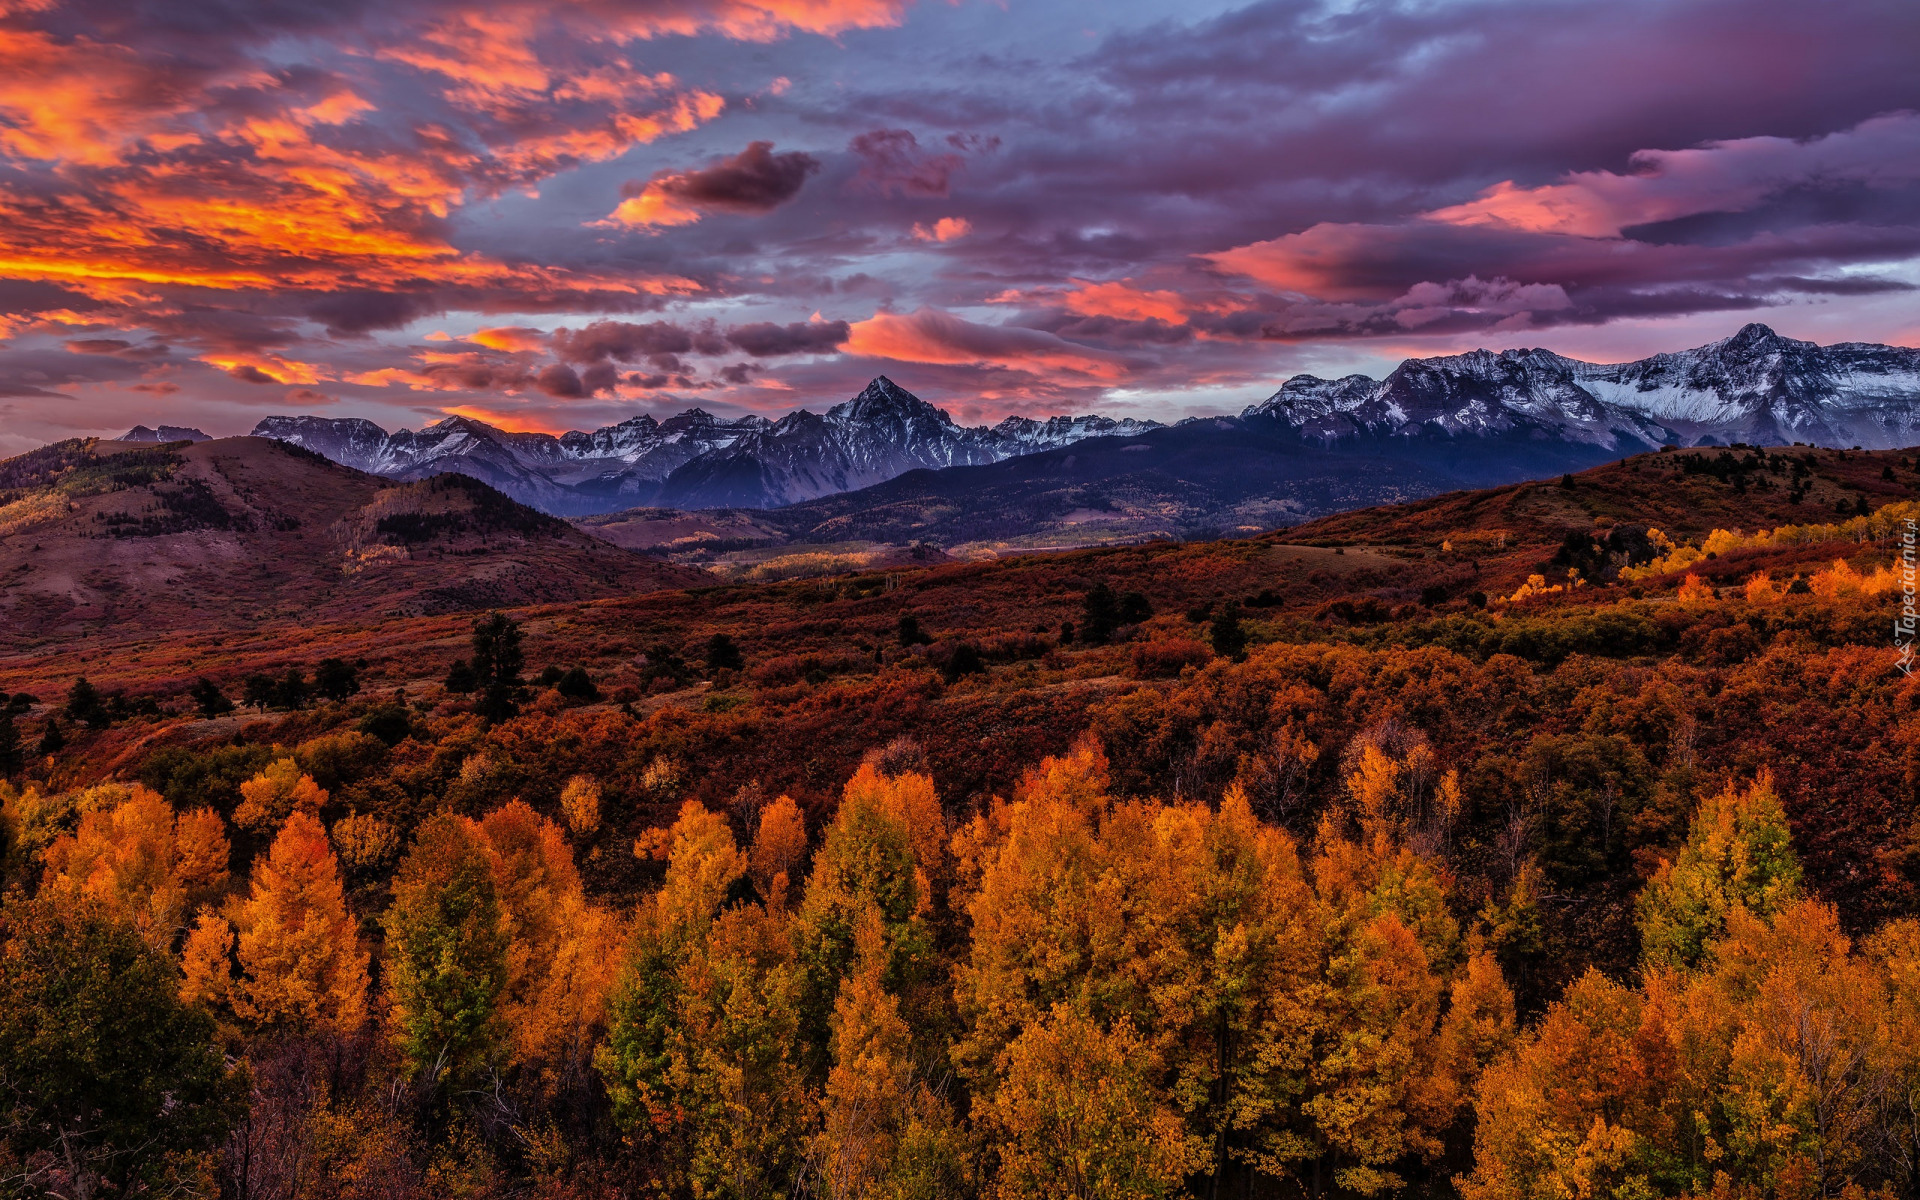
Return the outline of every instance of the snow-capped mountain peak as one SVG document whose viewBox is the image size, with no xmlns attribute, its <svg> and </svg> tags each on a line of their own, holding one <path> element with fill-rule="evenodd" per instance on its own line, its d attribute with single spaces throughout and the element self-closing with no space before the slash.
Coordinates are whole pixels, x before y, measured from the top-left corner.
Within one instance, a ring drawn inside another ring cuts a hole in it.
<svg viewBox="0 0 1920 1200">
<path fill-rule="evenodd" d="M 299 444 L 349 466 L 394 478 L 416 478 L 452 469 L 475 476 L 522 501 L 555 513 L 577 515 L 656 503 L 692 507 L 779 505 L 870 485 L 913 469 L 986 464 L 1092 437 L 1136 434 L 1158 427 L 1156 423 L 1098 417 L 1011 418 L 994 427 L 961 427 L 945 412 L 881 375 L 853 397 L 818 414 L 802 407 L 773 422 L 757 414 L 728 419 L 695 407 L 661 420 L 642 414 L 596 430 L 553 435 L 509 432 L 470 417 L 448 416 L 415 431 L 387 432 L 367 420 L 275 415 L 259 422 L 253 434 Z"/>
<path fill-rule="evenodd" d="M 1591 364 L 1541 349 L 1479 350 L 1452 356 L 1406 360 L 1383 380 L 1357 375 L 1331 382 L 1304 375 L 1287 380 L 1271 398 L 1244 411 L 1243 418 L 1279 421 L 1311 439 L 1327 442 L 1358 436 L 1527 436 L 1636 451 L 1664 444 L 1786 443 L 1795 441 L 1884 448 L 1920 442 L 1920 350 L 1854 343 L 1824 347 L 1782 336 L 1756 322 L 1710 345 L 1621 364 Z"/>
</svg>

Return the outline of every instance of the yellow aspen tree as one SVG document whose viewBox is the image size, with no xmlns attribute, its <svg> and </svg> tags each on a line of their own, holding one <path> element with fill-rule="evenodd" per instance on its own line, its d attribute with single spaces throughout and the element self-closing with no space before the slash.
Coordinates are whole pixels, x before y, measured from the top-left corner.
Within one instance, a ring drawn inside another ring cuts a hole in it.
<svg viewBox="0 0 1920 1200">
<path fill-rule="evenodd" d="M 169 951 L 195 905 L 215 898 L 226 885 L 230 852 L 220 817 L 207 809 L 177 818 L 162 796 L 137 784 L 115 806 L 83 813 L 75 833 L 58 838 L 45 850 L 43 886 L 50 895 L 94 901 L 135 926 L 150 945 Z"/>
<path fill-rule="evenodd" d="M 185 893 L 189 904 L 203 903 L 214 899 L 225 890 L 230 878 L 231 849 L 224 820 L 212 808 L 202 808 L 177 815 L 175 823 L 173 878 Z"/>
<path fill-rule="evenodd" d="M 1445 986 L 1414 931 L 1391 908 L 1342 931 L 1327 964 L 1332 1006 L 1311 1072 L 1312 1094 L 1302 1105 L 1321 1141 L 1335 1153 L 1334 1181 L 1344 1189 L 1371 1196 L 1403 1185 L 1396 1164 L 1411 1158 L 1433 1159 L 1441 1151 L 1440 1133 L 1452 1121 L 1459 1097 L 1438 1031 Z"/>
<path fill-rule="evenodd" d="M 506 984 L 506 937 L 486 845 L 471 822 L 443 813 L 424 822 L 394 878 L 392 902 L 383 918 L 387 934 L 384 977 L 392 1005 L 393 1034 L 412 1072 L 431 1078 L 472 1076 L 491 1058 L 504 1034 L 498 1005 Z"/>
<path fill-rule="evenodd" d="M 1320 925 L 1292 838 L 1257 821 L 1242 788 L 1230 787 L 1217 812 L 1198 804 L 1111 803 L 1105 795 L 1103 763 L 1085 746 L 1030 773 L 1012 805 L 972 823 L 955 838 L 961 862 L 978 861 L 978 885 L 968 889 L 974 936 L 968 958 L 956 967 L 956 994 L 967 1029 L 953 1055 L 981 1103 L 1006 1085 L 1010 1046 L 1064 1004 L 1105 1030 L 1123 1019 L 1142 1052 L 1142 1071 L 1155 1103 L 1176 1114 L 1218 1187 L 1235 1165 L 1280 1175 L 1311 1150 L 1297 1131 L 1297 1111 L 1328 990 L 1321 981 Z"/>
<path fill-rule="evenodd" d="M 644 907 L 610 1003 L 608 1037 L 595 1058 L 614 1104 L 615 1119 L 629 1138 L 653 1147 L 676 1194 L 743 1196 L 786 1194 L 796 1183 L 816 1120 L 817 1105 L 806 1085 L 801 1010 L 805 982 L 784 917 L 752 903 L 721 907 L 746 868 L 724 819 L 689 801 L 667 837 L 667 878 L 653 905 Z"/>
<path fill-rule="evenodd" d="M 994 1139 L 1000 1163 L 994 1193 L 1003 1200 L 1143 1200 L 1180 1194 L 1183 1181 L 1205 1165 L 1205 1145 L 1188 1136 L 1179 1115 L 1155 1099 L 1147 1078 L 1149 1054 L 1127 1018 L 1120 1019 L 1109 1032 L 1070 1006 L 1058 1005 L 1042 1020 L 1029 1026 L 1008 1047 L 1004 1078 L 976 1116 Z"/>
<path fill-rule="evenodd" d="M 1493 953 L 1482 947 L 1476 947 L 1452 982 L 1447 1013 L 1439 1031 L 1457 1083 L 1468 1086 L 1489 1065 L 1511 1048 L 1517 1034 L 1513 992 L 1505 979 Z"/>
<path fill-rule="evenodd" d="M 1475 1168 L 1458 1186 L 1464 1200 L 1549 1200 L 1553 1198 L 1665 1194 L 1653 1187 L 1642 1158 L 1645 1143 L 1634 1127 L 1645 1125 L 1667 1083 L 1672 1059 L 1661 1052 L 1666 1039 L 1643 1034 L 1646 1005 L 1643 995 L 1590 970 L 1548 1009 L 1539 1026 L 1481 1076 L 1476 1097 Z"/>
<path fill-rule="evenodd" d="M 1920 1184 L 1920 921 L 1908 918 L 1891 921 L 1866 940 L 1866 952 L 1878 972 L 1887 996 L 1885 1044 L 1889 1055 L 1887 1065 L 1889 1072 L 1884 1132 L 1886 1152 L 1894 1182 L 1904 1194 L 1912 1194 Z"/>
<path fill-rule="evenodd" d="M 668 867 L 666 883 L 654 899 L 658 918 L 663 928 L 677 930 L 688 936 L 697 936 L 716 913 L 732 885 L 747 871 L 747 861 L 739 851 L 724 816 L 711 812 L 697 801 L 685 801 L 674 824 L 664 838 Z"/>
<path fill-rule="evenodd" d="M 478 827 L 490 851 L 493 877 L 508 937 L 507 984 L 500 1008 L 520 1061 L 550 1066 L 585 1054 L 593 1029 L 604 1017 L 605 997 L 617 970 L 620 927 L 613 915 L 588 903 L 571 851 L 558 826 L 517 800 L 484 817 Z"/>
<path fill-rule="evenodd" d="M 792 883 L 798 876 L 806 857 L 808 846 L 804 818 L 798 806 L 790 796 L 783 794 L 761 809 L 749 857 L 751 874 L 758 890 L 775 907 L 783 907 Z"/>
<path fill-rule="evenodd" d="M 1051 757 L 1027 775 L 1003 814 L 1005 834 L 990 829 L 980 830 L 979 881 L 967 901 L 972 933 L 968 957 L 954 967 L 955 993 L 966 1029 L 954 1050 L 954 1062 L 979 1094 L 992 1092 L 1002 1051 L 1028 1026 L 1044 1018 L 1054 1005 L 1075 998 L 1093 962 L 1094 888 L 1105 869 L 1096 823 L 1106 806 L 1104 763 L 1094 750 L 1063 761 Z M 974 829 L 961 832 L 969 843 L 962 858 L 972 858 Z"/>
<path fill-rule="evenodd" d="M 931 938 L 923 917 L 926 912 L 925 874 L 919 867 L 899 780 L 884 780 L 871 766 L 864 766 L 846 787 L 840 807 L 815 852 L 804 893 L 794 919 L 794 934 L 807 979 L 805 1014 L 810 1043 L 824 1047 L 834 999 L 855 957 L 854 926 L 870 908 L 879 911 L 889 955 L 888 984 L 903 993 L 920 982 L 931 955 Z M 925 781 L 923 776 L 901 776 L 900 780 Z"/>
<path fill-rule="evenodd" d="M 828 1075 L 822 1105 L 822 1124 L 814 1144 L 823 1195 L 831 1200 L 859 1200 L 880 1194 L 899 1149 L 900 1128 L 908 1114 L 914 1083 L 909 1048 L 911 1035 L 896 998 L 885 989 L 888 958 L 884 926 L 878 910 L 870 907 L 856 925 L 856 960 L 836 999 L 832 1027 L 833 1066 Z"/>
<path fill-rule="evenodd" d="M 1692 968 L 1705 959 L 1710 943 L 1724 932 L 1730 913 L 1738 907 L 1763 917 L 1777 913 L 1800 898 L 1802 873 L 1771 775 L 1763 772 L 1744 791 L 1731 783 L 1702 802 L 1691 823 L 1688 840 L 1673 860 L 1662 865 L 1640 896 L 1637 909 L 1643 959 L 1653 965 Z"/>
<path fill-rule="evenodd" d="M 943 890 L 947 880 L 946 858 L 948 837 L 944 815 L 931 778 L 919 773 L 883 774 L 873 762 L 863 763 L 843 789 L 843 806 L 850 802 L 875 805 L 906 827 L 912 848 L 923 903 L 931 901 L 936 881 Z"/>
<path fill-rule="evenodd" d="M 368 953 L 359 940 L 357 924 L 348 912 L 336 862 L 324 826 L 310 811 L 296 810 L 288 817 L 264 858 L 255 864 L 248 897 L 234 909 L 241 980 L 233 995 L 234 1010 L 243 1019 L 265 1025 L 302 1029 L 329 1028 L 345 1032 L 357 1029 L 366 1016 Z"/>
<path fill-rule="evenodd" d="M 202 911 L 183 945 L 181 996 L 184 1001 L 218 1008 L 229 1003 L 232 984 L 232 953 L 235 937 L 232 927 L 226 919 L 211 911 Z"/>
<path fill-rule="evenodd" d="M 1696 1000 L 1683 1044 L 1698 1048 L 1726 1039 L 1697 1064 L 1725 1071 L 1716 1093 L 1718 1116 L 1713 1131 L 1726 1154 L 1714 1167 L 1751 1192 L 1781 1197 L 1836 1197 L 1863 1180 L 1856 1178 L 1881 1140 L 1878 1124 L 1887 1094 L 1897 1074 L 1886 1039 L 1889 1023 L 1885 986 L 1870 962 L 1854 953 L 1832 907 L 1804 899 L 1766 919 L 1740 906 L 1730 912 L 1726 937 L 1715 947 L 1711 969 L 1689 983 Z"/>
<path fill-rule="evenodd" d="M 599 829 L 601 818 L 601 789 L 596 781 L 584 775 L 576 775 L 569 779 L 560 796 L 560 809 L 569 829 L 576 837 L 587 837 Z"/>
<path fill-rule="evenodd" d="M 328 801 L 329 793 L 302 771 L 294 758 L 280 758 L 239 786 L 243 800 L 234 813 L 235 822 L 244 828 L 263 830 L 279 825 L 294 811 L 318 812 Z"/>
</svg>

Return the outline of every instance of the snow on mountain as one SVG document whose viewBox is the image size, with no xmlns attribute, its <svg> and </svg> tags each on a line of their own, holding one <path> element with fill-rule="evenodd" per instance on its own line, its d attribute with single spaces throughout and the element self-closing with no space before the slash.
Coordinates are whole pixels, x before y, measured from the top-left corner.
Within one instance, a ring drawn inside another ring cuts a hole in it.
<svg viewBox="0 0 1920 1200">
<path fill-rule="evenodd" d="M 449 417 L 417 431 L 386 432 L 367 420 L 275 415 L 259 422 L 253 434 L 298 444 L 343 464 L 392 478 L 413 479 L 448 470 L 474 475 L 521 501 L 560 515 L 582 515 L 653 504 L 687 507 L 771 507 L 869 486 L 914 469 L 991 463 L 1093 437 L 1131 435 L 1158 428 L 1158 423 L 1100 417 L 1010 418 L 993 427 L 965 427 L 883 376 L 853 398 L 818 415 L 803 409 L 773 422 L 758 416 L 723 418 L 694 408 L 660 422 L 645 414 L 598 430 L 551 435 L 507 432 L 471 418 Z"/>
<path fill-rule="evenodd" d="M 1031 453 L 1065 446 L 1089 437 L 1122 437 L 1139 435 L 1161 427 L 1159 422 L 1137 420 L 1132 418 L 1116 419 L 1098 415 L 1058 416 L 1043 421 L 1012 415 L 990 429 L 1003 445 L 1020 447 L 1017 453 Z"/>
<path fill-rule="evenodd" d="M 1702 347 L 1623 364 L 1592 364 L 1538 349 L 1472 352 L 1453 356 L 1406 360 L 1383 381 L 1356 374 L 1333 382 L 1303 375 L 1287 380 L 1271 398 L 1244 411 L 1243 418 L 1277 420 L 1312 440 L 1327 442 L 1358 436 L 1521 436 L 1590 444 L 1626 452 L 1666 444 L 1791 443 L 1886 448 L 1920 443 L 1920 350 L 1860 343 L 1827 346 L 1784 338 L 1762 324 L 1750 324 L 1731 337 Z"/>
</svg>

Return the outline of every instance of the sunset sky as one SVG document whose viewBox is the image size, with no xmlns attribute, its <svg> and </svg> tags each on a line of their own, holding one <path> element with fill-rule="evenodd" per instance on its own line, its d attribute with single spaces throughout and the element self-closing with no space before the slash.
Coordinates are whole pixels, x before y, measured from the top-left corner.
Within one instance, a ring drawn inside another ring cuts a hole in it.
<svg viewBox="0 0 1920 1200">
<path fill-rule="evenodd" d="M 1292 374 L 1382 373 L 1404 355 L 1535 345 L 1608 362 L 1703 343 L 1757 319 L 1797 338 L 1920 343 L 1920 7 L 1911 0 L 1522 0 L 1220 3 L 939 0 L 0 0 L 0 452 L 162 421 L 239 434 L 272 412 L 364 416 L 396 429 L 463 412 L 518 429 L 594 428 L 642 412 L 824 410 L 881 372 L 968 422 L 1070 411 L 1156 417 L 1239 410 Z"/>
</svg>

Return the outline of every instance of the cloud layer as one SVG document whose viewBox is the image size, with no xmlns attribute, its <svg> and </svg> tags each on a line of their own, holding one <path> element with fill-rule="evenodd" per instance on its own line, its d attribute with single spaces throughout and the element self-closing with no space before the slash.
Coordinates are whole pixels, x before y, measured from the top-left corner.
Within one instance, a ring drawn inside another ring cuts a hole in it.
<svg viewBox="0 0 1920 1200">
<path fill-rule="evenodd" d="M 881 370 L 964 415 L 1102 407 L 1177 416 L 1183 405 L 1235 407 L 1298 368 L 1350 367 L 1473 344 L 1539 344 L 1622 357 L 1706 339 L 1756 314 L 1799 336 L 1920 341 L 1912 300 L 1920 264 L 1920 17 L 1893 0 L 1625 0 L 1612 4 L 1389 0 L 1367 5 L 1265 0 L 1194 17 L 1191 6 L 920 5 L 898 0 L 552 0 L 547 2 L 226 0 L 41 0 L 0 9 L 0 453 L 58 436 L 166 421 L 235 432 L 266 411 L 326 407 L 399 424 L 465 411 L 548 429 L 689 404 L 768 411 L 836 403 Z"/>
</svg>

